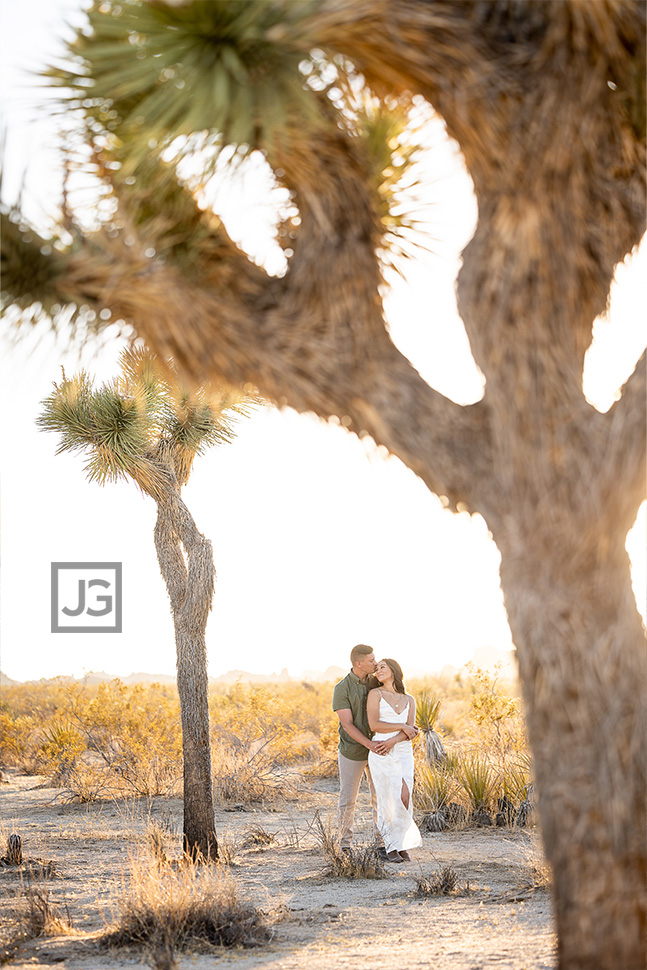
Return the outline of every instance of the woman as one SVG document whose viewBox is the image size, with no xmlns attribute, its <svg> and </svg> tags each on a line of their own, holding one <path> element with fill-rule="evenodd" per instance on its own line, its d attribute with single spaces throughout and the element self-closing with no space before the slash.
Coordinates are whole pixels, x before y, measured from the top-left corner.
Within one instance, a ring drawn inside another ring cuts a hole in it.
<svg viewBox="0 0 647 970">
<path fill-rule="evenodd" d="M 377 796 L 377 825 L 383 837 L 388 860 L 392 862 L 410 861 L 408 850 L 422 845 L 421 835 L 413 819 L 412 801 L 413 777 L 413 754 L 411 740 L 419 732 L 415 725 L 415 699 L 405 691 L 401 666 L 391 658 L 378 662 L 374 676 L 379 685 L 368 692 L 367 711 L 370 729 L 375 732 L 373 740 L 386 743 L 389 747 L 387 755 L 379 755 L 369 750 L 368 761 Z M 398 739 L 401 730 L 406 736 L 406 740 Z"/>
</svg>

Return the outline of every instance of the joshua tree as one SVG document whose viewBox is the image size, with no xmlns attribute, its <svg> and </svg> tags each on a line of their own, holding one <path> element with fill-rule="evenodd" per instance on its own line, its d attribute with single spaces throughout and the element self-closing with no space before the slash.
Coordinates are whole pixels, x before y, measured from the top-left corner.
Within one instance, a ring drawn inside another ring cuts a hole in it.
<svg viewBox="0 0 647 970">
<path fill-rule="evenodd" d="M 41 429 L 61 435 L 58 451 L 80 451 L 90 456 L 85 468 L 90 481 L 103 483 L 129 477 L 156 502 L 158 514 L 154 532 L 157 557 L 171 602 L 177 653 L 177 679 L 181 710 L 184 774 L 184 851 L 195 857 L 217 859 L 218 849 L 213 810 L 205 632 L 213 597 L 215 573 L 211 543 L 199 531 L 180 494 L 188 479 L 196 456 L 209 447 L 233 439 L 232 416 L 245 410 L 241 399 L 208 397 L 204 391 L 186 393 L 166 368 L 167 378 L 161 376 L 153 356 L 139 351 L 125 351 L 121 358 L 121 377 L 95 390 L 86 372 L 62 381 L 46 399 L 37 422 Z"/>
<path fill-rule="evenodd" d="M 639 366 L 609 414 L 597 413 L 582 394 L 582 368 L 595 317 L 604 310 L 616 264 L 641 240 L 645 219 L 645 5 L 639 0 L 452 0 L 315 0 L 311 3 L 213 0 L 98 2 L 70 50 L 70 64 L 51 73 L 81 126 L 96 170 L 120 207 L 112 225 L 88 238 L 77 230 L 72 247 L 45 241 L 8 219 L 3 237 L 4 289 L 20 308 L 74 305 L 126 318 L 160 355 L 173 355 L 186 378 L 250 382 L 276 403 L 339 418 L 349 430 L 369 434 L 408 464 L 437 494 L 485 517 L 502 554 L 501 581 L 520 666 L 546 851 L 553 868 L 560 967 L 596 969 L 644 967 L 646 867 L 645 705 L 638 688 L 647 682 L 647 650 L 631 587 L 625 540 L 645 491 L 645 367 Z M 381 300 L 384 258 L 408 227 L 395 218 L 388 190 L 409 142 L 381 120 L 406 112 L 412 94 L 427 100 L 459 143 L 475 186 L 480 218 L 458 281 L 459 304 L 475 358 L 488 381 L 482 402 L 462 408 L 432 390 L 390 341 Z M 214 159 L 225 145 L 241 155 L 260 150 L 292 198 L 298 217 L 282 229 L 290 262 L 283 278 L 270 278 L 233 244 L 215 217 L 198 205 L 192 193 L 212 175 Z M 191 154 L 194 184 L 179 182 L 175 165 Z M 384 99 L 357 103 L 369 87 Z"/>
</svg>

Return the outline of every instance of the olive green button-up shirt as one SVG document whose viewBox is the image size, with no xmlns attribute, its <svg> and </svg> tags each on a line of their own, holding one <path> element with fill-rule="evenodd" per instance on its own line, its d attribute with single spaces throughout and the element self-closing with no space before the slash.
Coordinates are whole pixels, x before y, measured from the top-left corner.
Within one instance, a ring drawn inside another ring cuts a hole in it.
<svg viewBox="0 0 647 970">
<path fill-rule="evenodd" d="M 334 687 L 332 705 L 334 711 L 345 709 L 350 709 L 353 717 L 353 723 L 366 737 L 373 738 L 369 726 L 366 705 L 369 688 L 368 679 L 363 682 L 351 671 Z M 364 746 L 349 736 L 340 723 L 339 728 L 339 752 L 349 760 L 364 761 L 368 759 L 368 749 Z"/>
</svg>

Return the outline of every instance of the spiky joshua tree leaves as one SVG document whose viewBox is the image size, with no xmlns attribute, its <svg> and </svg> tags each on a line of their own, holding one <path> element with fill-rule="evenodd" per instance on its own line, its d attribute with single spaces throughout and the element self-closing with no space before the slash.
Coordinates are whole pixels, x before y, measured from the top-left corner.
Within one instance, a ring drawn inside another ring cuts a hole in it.
<svg viewBox="0 0 647 970">
<path fill-rule="evenodd" d="M 172 356 L 186 377 L 254 384 L 268 400 L 339 420 L 352 431 L 369 434 L 410 466 L 447 504 L 483 514 L 502 554 L 501 580 L 521 673 L 547 855 L 553 867 L 560 967 L 585 970 L 643 969 L 647 887 L 645 705 L 636 687 L 647 682 L 644 632 L 632 592 L 625 540 L 645 493 L 645 366 L 638 367 L 609 413 L 600 415 L 583 397 L 581 372 L 595 317 L 605 309 L 615 266 L 640 241 L 645 225 L 645 4 L 639 0 L 342 0 L 120 0 L 99 0 L 69 49 L 68 63 L 49 73 L 70 116 L 75 119 L 112 214 L 92 235 L 76 230 L 73 246 L 28 235 L 17 221 L 3 235 L 3 301 L 21 309 L 74 307 L 125 318 L 160 356 Z M 436 110 L 459 144 L 478 196 L 479 220 L 458 280 L 459 305 L 474 356 L 487 381 L 483 401 L 462 408 L 431 389 L 391 342 L 383 317 L 384 267 L 395 247 L 411 239 L 412 222 L 398 207 L 395 186 L 408 147 L 420 137 L 381 123 L 385 112 L 407 124 L 421 104 Z M 215 171 L 260 151 L 289 200 L 279 232 L 288 262 L 284 275 L 272 278 L 235 246 L 201 194 Z"/>
<path fill-rule="evenodd" d="M 184 850 L 194 858 L 215 859 L 219 853 L 213 814 L 205 631 L 214 591 L 215 571 L 211 544 L 198 530 L 180 492 L 188 480 L 195 457 L 211 446 L 232 441 L 234 415 L 245 413 L 246 401 L 238 396 L 206 394 L 203 389 L 190 393 L 182 388 L 168 363 L 162 372 L 153 355 L 137 349 L 122 353 L 120 377 L 96 389 L 85 371 L 56 385 L 44 403 L 37 423 L 42 430 L 59 434 L 60 441 L 57 452 L 78 451 L 87 456 L 85 468 L 89 480 L 100 484 L 129 478 L 158 504 L 154 534 L 157 557 L 170 598 L 177 652 L 177 679 L 181 707 L 184 771 Z"/>
</svg>

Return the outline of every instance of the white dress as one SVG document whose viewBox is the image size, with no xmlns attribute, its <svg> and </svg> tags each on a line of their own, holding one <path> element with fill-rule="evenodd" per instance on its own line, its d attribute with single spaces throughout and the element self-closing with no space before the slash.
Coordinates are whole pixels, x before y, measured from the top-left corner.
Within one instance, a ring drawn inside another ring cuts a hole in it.
<svg viewBox="0 0 647 970">
<path fill-rule="evenodd" d="M 422 842 L 420 832 L 413 819 L 412 799 L 414 767 L 411 741 L 405 740 L 395 744 L 386 756 L 369 751 L 368 762 L 377 797 L 377 826 L 383 837 L 386 851 L 406 850 L 418 847 Z M 390 733 L 375 733 L 373 741 L 382 741 L 393 737 L 407 721 L 410 700 L 399 715 L 380 694 L 379 711 L 379 721 L 393 723 L 395 729 Z M 404 780 L 409 792 L 409 808 L 402 803 L 402 784 Z"/>
</svg>

